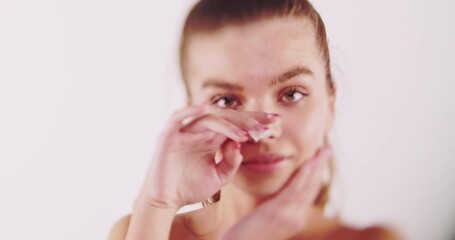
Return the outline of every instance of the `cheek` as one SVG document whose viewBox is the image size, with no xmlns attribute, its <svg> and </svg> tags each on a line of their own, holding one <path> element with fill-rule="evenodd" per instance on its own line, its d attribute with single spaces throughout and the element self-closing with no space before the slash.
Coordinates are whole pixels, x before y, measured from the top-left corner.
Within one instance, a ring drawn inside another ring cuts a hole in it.
<svg viewBox="0 0 455 240">
<path fill-rule="evenodd" d="M 292 112 L 288 114 L 286 119 L 287 123 L 284 125 L 288 128 L 285 130 L 297 149 L 297 151 L 303 151 L 305 155 L 312 154 L 317 148 L 323 144 L 326 130 L 325 129 L 328 115 L 326 109 L 319 107 L 308 107 L 305 109 L 301 109 Z"/>
</svg>

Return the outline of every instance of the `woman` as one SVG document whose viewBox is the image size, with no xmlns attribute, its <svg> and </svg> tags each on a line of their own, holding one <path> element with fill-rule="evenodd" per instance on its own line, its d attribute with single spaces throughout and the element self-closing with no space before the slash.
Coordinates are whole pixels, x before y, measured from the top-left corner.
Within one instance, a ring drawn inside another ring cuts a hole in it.
<svg viewBox="0 0 455 240">
<path fill-rule="evenodd" d="M 333 124 L 335 113 L 336 88 L 331 75 L 329 53 L 324 25 L 319 15 L 306 0 L 201 0 L 191 11 L 185 22 L 181 45 L 181 70 L 187 92 L 188 106 L 174 114 L 160 137 L 160 141 L 131 215 L 120 220 L 113 229 L 109 239 L 397 239 L 390 230 L 379 227 L 356 229 L 343 225 L 338 219 L 324 218 L 323 211 L 330 182 L 323 182 L 323 169 L 331 169 L 331 148 L 327 140 L 327 135 Z M 197 211 L 175 215 L 182 206 L 197 202 L 205 202 L 209 205 Z"/>
</svg>

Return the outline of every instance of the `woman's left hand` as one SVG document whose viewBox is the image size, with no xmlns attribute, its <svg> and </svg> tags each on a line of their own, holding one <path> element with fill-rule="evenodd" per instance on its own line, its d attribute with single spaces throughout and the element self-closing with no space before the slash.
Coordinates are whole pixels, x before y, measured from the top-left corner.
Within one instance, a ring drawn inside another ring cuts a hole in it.
<svg viewBox="0 0 455 240">
<path fill-rule="evenodd" d="M 327 166 L 331 152 L 330 145 L 319 149 L 312 158 L 305 162 L 297 170 L 282 190 L 259 206 L 256 210 L 242 218 L 224 233 L 221 238 L 222 240 L 229 239 L 285 239 L 290 238 L 298 234 L 305 228 L 308 219 L 305 219 L 309 210 L 312 206 L 322 185 L 322 175 L 323 169 Z"/>
</svg>

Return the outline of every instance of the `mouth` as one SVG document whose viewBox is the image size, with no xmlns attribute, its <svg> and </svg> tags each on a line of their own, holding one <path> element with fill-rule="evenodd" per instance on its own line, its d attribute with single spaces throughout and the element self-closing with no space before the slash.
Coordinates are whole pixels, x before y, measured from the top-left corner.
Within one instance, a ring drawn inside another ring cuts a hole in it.
<svg viewBox="0 0 455 240">
<path fill-rule="evenodd" d="M 268 154 L 263 154 L 257 155 L 251 158 L 247 159 L 242 162 L 242 166 L 251 171 L 258 173 L 270 173 L 278 170 L 285 166 L 287 161 L 285 160 L 289 160 L 289 157 L 284 155 L 279 154 L 267 153 Z"/>
</svg>

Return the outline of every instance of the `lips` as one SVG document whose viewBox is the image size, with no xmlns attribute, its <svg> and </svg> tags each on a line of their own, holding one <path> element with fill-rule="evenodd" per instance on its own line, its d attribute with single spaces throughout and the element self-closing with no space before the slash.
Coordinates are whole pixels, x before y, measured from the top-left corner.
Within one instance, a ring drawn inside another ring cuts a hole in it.
<svg viewBox="0 0 455 240">
<path fill-rule="evenodd" d="M 257 155 L 242 162 L 242 166 L 248 169 L 249 170 L 260 173 L 269 173 L 277 170 L 281 168 L 286 164 L 288 157 L 284 155 L 271 153 L 266 153 L 268 154 L 263 154 Z"/>
</svg>

